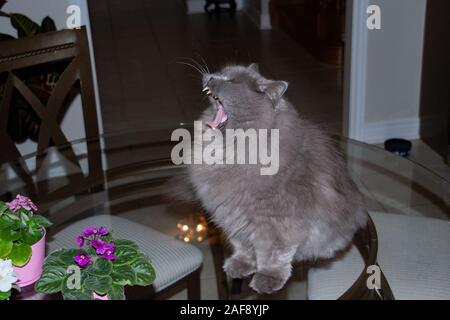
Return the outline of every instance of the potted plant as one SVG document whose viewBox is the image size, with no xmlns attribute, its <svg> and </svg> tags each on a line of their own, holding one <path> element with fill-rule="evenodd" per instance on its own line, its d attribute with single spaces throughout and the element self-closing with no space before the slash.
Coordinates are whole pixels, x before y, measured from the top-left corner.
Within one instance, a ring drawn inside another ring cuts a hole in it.
<svg viewBox="0 0 450 320">
<path fill-rule="evenodd" d="M 14 267 L 14 270 L 18 277 L 18 286 L 22 287 L 34 283 L 41 275 L 43 268 L 43 263 L 45 255 L 45 240 L 46 228 L 51 227 L 51 222 L 42 216 L 34 214 L 38 209 L 35 204 L 28 198 L 18 194 L 15 199 L 7 203 L 0 201 L 0 259 L 10 259 Z"/>
<path fill-rule="evenodd" d="M 11 289 L 14 288 L 19 289 L 15 284 L 17 280 L 17 275 L 15 274 L 11 260 L 7 259 L 8 260 L 0 259 L 0 300 L 4 300 L 8 299 L 11 295 Z"/>
<path fill-rule="evenodd" d="M 138 246 L 132 241 L 121 239 L 114 239 L 110 231 L 106 228 L 93 226 L 84 230 L 75 240 L 79 248 L 56 250 L 45 259 L 44 266 L 44 272 L 35 285 L 35 291 L 48 294 L 61 292 L 65 300 L 125 300 L 124 286 L 147 286 L 154 282 L 155 272 L 148 257 L 140 251 Z"/>
</svg>

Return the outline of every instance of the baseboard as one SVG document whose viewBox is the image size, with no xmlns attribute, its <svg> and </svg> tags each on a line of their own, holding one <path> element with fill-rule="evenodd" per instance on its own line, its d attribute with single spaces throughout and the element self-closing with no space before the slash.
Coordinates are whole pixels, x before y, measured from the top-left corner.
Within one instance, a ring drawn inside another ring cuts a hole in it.
<svg viewBox="0 0 450 320">
<path fill-rule="evenodd" d="M 420 122 L 419 118 L 407 118 L 405 119 L 391 120 L 366 124 L 364 128 L 364 142 L 371 143 L 381 143 L 388 139 L 393 138 L 401 138 L 409 140 L 416 139 L 420 139 Z"/>
</svg>

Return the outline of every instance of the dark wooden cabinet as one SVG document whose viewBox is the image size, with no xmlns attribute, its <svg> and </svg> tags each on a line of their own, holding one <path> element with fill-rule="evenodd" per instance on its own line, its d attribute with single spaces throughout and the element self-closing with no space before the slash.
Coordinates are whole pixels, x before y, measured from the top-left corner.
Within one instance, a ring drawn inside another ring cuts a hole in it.
<svg viewBox="0 0 450 320">
<path fill-rule="evenodd" d="M 345 29 L 345 0 L 270 0 L 270 7 L 271 23 L 274 28 L 278 28 L 286 32 L 308 50 L 319 60 L 325 63 L 336 65 L 342 65 L 344 48 L 343 36 Z"/>
</svg>

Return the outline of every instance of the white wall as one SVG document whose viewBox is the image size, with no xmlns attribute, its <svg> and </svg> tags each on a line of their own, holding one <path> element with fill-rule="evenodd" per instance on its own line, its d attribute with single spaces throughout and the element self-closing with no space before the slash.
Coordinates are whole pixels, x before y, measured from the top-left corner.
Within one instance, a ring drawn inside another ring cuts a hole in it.
<svg viewBox="0 0 450 320">
<path fill-rule="evenodd" d="M 377 0 L 365 1 L 359 0 L 366 3 L 365 6 L 353 3 L 353 8 L 359 10 L 353 13 L 353 19 L 359 20 L 359 25 L 353 24 L 352 39 L 360 42 L 352 47 L 352 59 L 357 58 L 358 64 L 347 63 L 347 67 L 360 68 L 363 72 L 355 75 L 360 78 L 353 83 L 354 89 L 350 95 L 359 95 L 359 100 L 350 98 L 346 103 L 358 103 L 359 105 L 349 107 L 350 112 L 357 113 L 361 112 L 360 116 L 356 117 L 349 116 L 348 126 L 360 126 L 359 130 L 350 127 L 347 132 L 351 138 L 374 143 L 381 142 L 388 138 L 397 137 L 409 139 L 419 138 L 419 109 L 422 59 L 426 6 L 426 0 Z M 364 25 L 367 18 L 366 8 L 369 3 L 381 6 L 381 30 L 367 30 Z M 359 19 L 355 15 L 364 16 L 364 19 Z M 353 76 L 356 72 L 350 72 Z"/>
<path fill-rule="evenodd" d="M 2 10 L 6 12 L 15 12 L 23 14 L 39 24 L 46 15 L 54 20 L 58 30 L 66 28 L 66 21 L 68 16 L 66 10 L 69 5 L 78 5 L 81 10 L 81 25 L 86 26 L 90 50 L 93 77 L 97 108 L 97 112 L 99 119 L 99 125 L 100 133 L 103 133 L 100 103 L 98 92 L 96 73 L 91 31 L 88 12 L 87 0 L 10 0 L 3 6 Z M 61 127 L 67 138 L 70 141 L 85 137 L 84 126 L 81 104 L 81 97 L 78 95 L 74 100 L 63 120 Z M 15 29 L 11 26 L 9 18 L 0 17 L 0 32 L 17 36 Z M 19 151 L 24 155 L 36 151 L 36 144 L 30 140 L 18 145 Z M 26 163 L 32 171 L 34 167 L 34 160 L 31 160 Z M 81 154 L 84 151 L 80 150 Z"/>
</svg>

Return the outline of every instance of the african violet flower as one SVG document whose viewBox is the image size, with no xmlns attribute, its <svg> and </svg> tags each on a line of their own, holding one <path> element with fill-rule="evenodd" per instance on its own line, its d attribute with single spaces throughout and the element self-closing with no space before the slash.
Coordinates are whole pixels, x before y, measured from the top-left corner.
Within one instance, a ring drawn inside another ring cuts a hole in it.
<svg viewBox="0 0 450 320">
<path fill-rule="evenodd" d="M 109 230 L 104 227 L 100 227 L 97 231 L 98 234 L 102 236 L 108 235 L 109 234 Z"/>
<path fill-rule="evenodd" d="M 81 236 L 77 236 L 76 240 L 75 240 L 77 244 L 79 247 L 83 247 L 85 239 Z"/>
<path fill-rule="evenodd" d="M 114 244 L 109 244 L 111 245 L 106 245 L 106 250 L 104 254 L 101 256 L 105 259 L 110 260 L 115 260 L 115 256 L 114 254 L 115 248 Z"/>
<path fill-rule="evenodd" d="M 0 292 L 7 292 L 11 290 L 12 286 L 17 280 L 17 276 L 14 271 L 11 260 L 6 260 L 0 259 Z"/>
<path fill-rule="evenodd" d="M 99 255 L 103 255 L 107 253 L 107 252 L 111 252 L 107 255 L 109 256 L 113 254 L 115 250 L 115 246 L 113 243 L 109 244 L 101 240 L 95 239 L 93 240 L 92 240 L 91 244 L 94 249 L 96 249 L 96 253 Z"/>
<path fill-rule="evenodd" d="M 94 227 L 87 228 L 83 231 L 83 235 L 86 237 L 90 237 L 89 236 L 97 234 L 98 230 L 96 226 L 92 226 Z"/>
<path fill-rule="evenodd" d="M 112 242 L 111 244 L 108 244 L 104 245 L 105 252 L 102 255 L 102 257 L 108 260 L 115 260 L 115 256 L 114 254 L 115 250 L 115 246 Z"/>
<path fill-rule="evenodd" d="M 96 254 L 108 260 L 115 260 L 115 247 L 114 243 L 109 243 L 102 240 L 100 238 L 107 235 L 111 232 L 107 228 L 103 227 L 97 228 L 96 226 L 92 226 L 83 230 L 83 232 L 81 235 L 77 236 L 75 240 L 79 247 L 83 247 L 86 242 L 95 250 Z M 78 255 L 74 257 L 75 261 L 81 266 L 84 266 L 90 263 L 91 258 L 87 256 L 78 254 Z"/>
<path fill-rule="evenodd" d="M 6 203 L 10 210 L 12 210 L 14 213 L 22 208 L 28 211 L 36 212 L 38 209 L 36 205 L 27 197 L 21 195 L 17 195 L 15 199 L 10 202 Z"/>
<path fill-rule="evenodd" d="M 96 248 L 96 253 L 102 255 L 100 254 L 104 254 L 106 250 L 105 245 L 107 244 L 103 241 L 98 239 L 95 239 L 91 241 L 91 245 L 95 250 Z"/>
<path fill-rule="evenodd" d="M 74 258 L 75 261 L 79 266 L 84 268 L 85 267 L 91 262 L 91 258 L 88 256 L 82 253 L 78 253 Z"/>
</svg>

